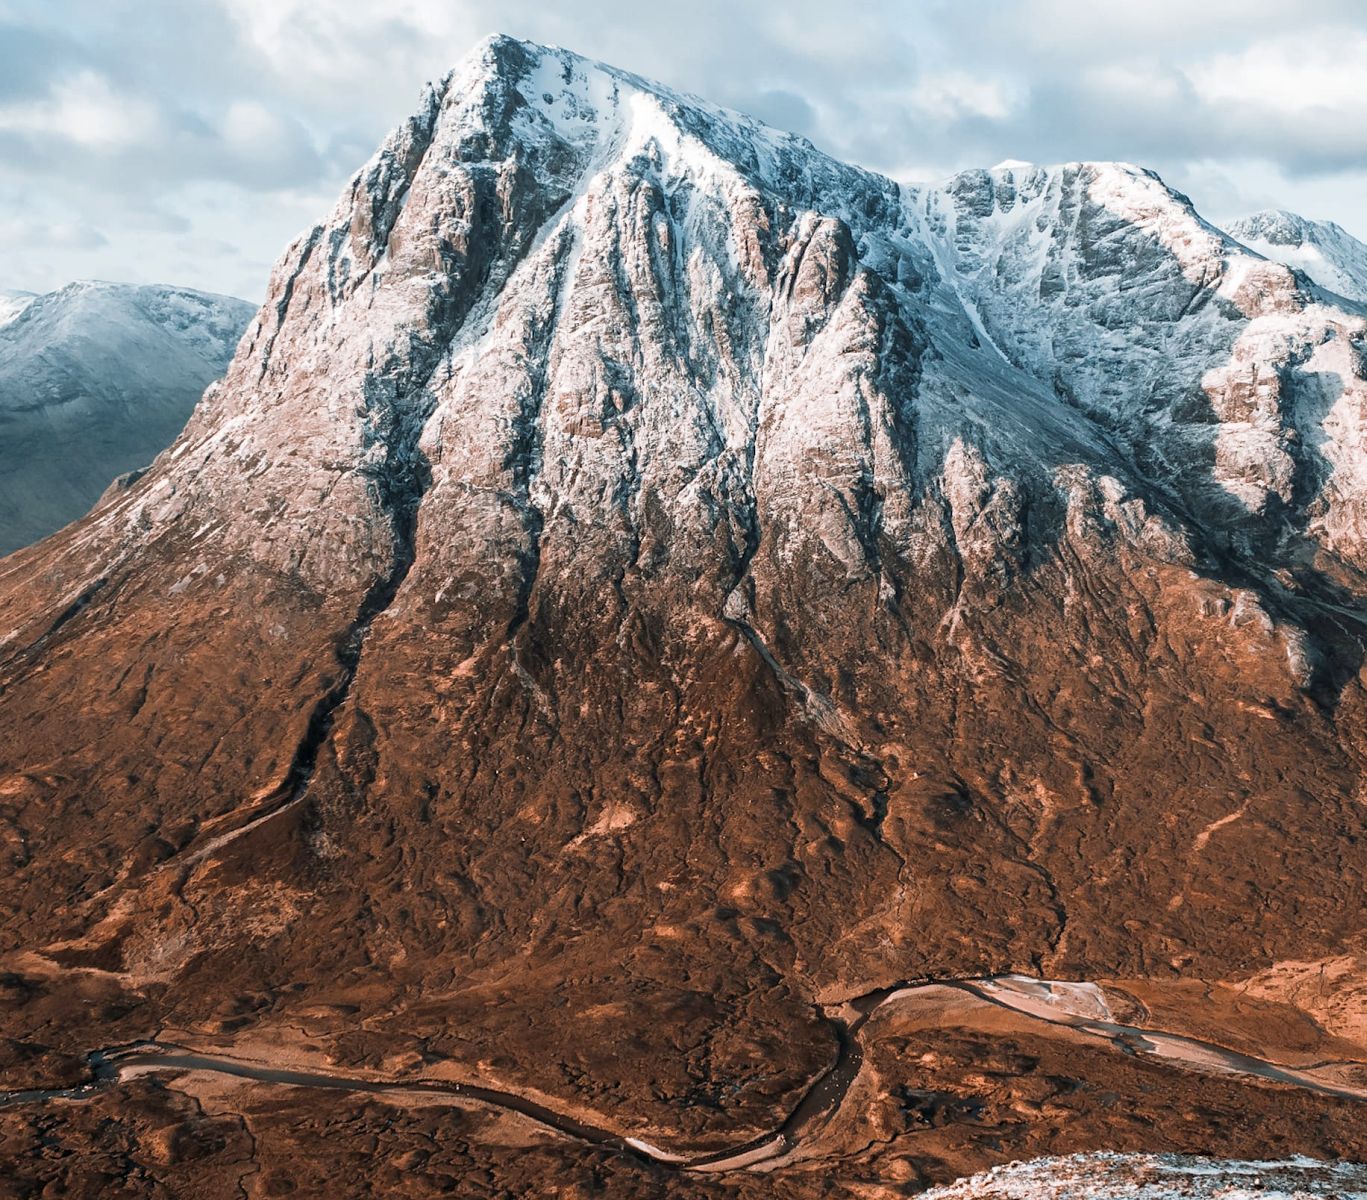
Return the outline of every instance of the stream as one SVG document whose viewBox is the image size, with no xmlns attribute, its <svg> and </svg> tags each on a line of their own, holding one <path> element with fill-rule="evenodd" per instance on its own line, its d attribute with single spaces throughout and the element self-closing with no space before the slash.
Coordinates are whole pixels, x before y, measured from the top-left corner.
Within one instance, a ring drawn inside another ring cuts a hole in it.
<svg viewBox="0 0 1367 1200">
<path fill-rule="evenodd" d="M 1107 1041 L 1129 1055 L 1153 1055 L 1190 1069 L 1255 1077 L 1343 1099 L 1367 1100 L 1367 1089 L 1329 1083 L 1306 1071 L 1268 1061 L 1188 1036 L 1113 1022 L 1102 991 L 1093 984 L 1044 981 L 1020 975 L 985 979 L 906 983 L 880 989 L 846 1002 L 853 1019 L 828 1016 L 840 1044 L 834 1062 L 816 1077 L 780 1127 L 734 1148 L 691 1156 L 678 1154 L 551 1108 L 517 1093 L 473 1084 L 434 1079 L 382 1080 L 327 1071 L 280 1068 L 151 1040 L 91 1053 L 91 1081 L 71 1088 L 0 1091 L 0 1108 L 51 1102 L 84 1100 L 125 1079 L 160 1073 L 207 1073 L 274 1084 L 380 1095 L 417 1097 L 444 1096 L 519 1114 L 556 1133 L 659 1165 L 700 1172 L 728 1171 L 758 1166 L 792 1153 L 807 1133 L 835 1115 L 864 1063 L 859 1035 L 867 1021 L 884 1008 L 934 989 L 949 989 L 1045 1023 L 1068 1027 Z"/>
</svg>

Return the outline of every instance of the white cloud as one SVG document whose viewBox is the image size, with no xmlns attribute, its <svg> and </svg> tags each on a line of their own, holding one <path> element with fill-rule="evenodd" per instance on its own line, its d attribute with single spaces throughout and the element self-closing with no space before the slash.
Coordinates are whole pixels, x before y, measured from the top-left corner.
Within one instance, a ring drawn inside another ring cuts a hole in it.
<svg viewBox="0 0 1367 1200">
<path fill-rule="evenodd" d="M 1261 110 L 1300 117 L 1328 117 L 1361 122 L 1364 84 L 1367 79 L 1367 33 L 1340 27 L 1259 42 L 1237 51 L 1217 54 L 1186 69 L 1197 95 L 1205 102 L 1216 105 L 1245 105 Z"/>
<path fill-rule="evenodd" d="M 1284 31 L 1304 30 L 1325 22 L 1361 17 L 1359 0 L 1179 0 L 1146 0 L 1142 3 L 1109 3 L 1104 0 L 1020 0 L 1005 6 L 1004 26 L 1015 45 L 1063 48 L 1081 53 L 1084 58 L 1110 57 L 1157 53 L 1169 58 L 1205 48 L 1234 45 Z M 969 2 L 962 7 L 970 17 L 981 19 L 983 6 Z M 984 34 L 990 34 L 992 22 L 983 21 Z"/>
<path fill-rule="evenodd" d="M 967 117 L 976 117 L 997 120 L 1005 119 L 1016 106 L 1020 91 L 1006 82 L 963 71 L 949 71 L 922 76 L 915 84 L 910 93 L 911 104 L 923 115 L 934 119 L 951 120 Z"/>
<path fill-rule="evenodd" d="M 1150 60 L 1130 62 L 1108 63 L 1084 68 L 1081 75 L 1083 86 L 1122 102 L 1139 102 L 1147 107 L 1156 104 L 1180 103 L 1187 90 L 1182 74 L 1163 64 Z"/>
<path fill-rule="evenodd" d="M 164 131 L 155 105 L 116 89 L 107 78 L 93 71 L 86 70 L 54 82 L 48 95 L 40 100 L 15 103 L 0 108 L 0 129 L 31 135 L 63 138 L 78 146 L 101 151 L 114 151 L 154 141 Z"/>
</svg>

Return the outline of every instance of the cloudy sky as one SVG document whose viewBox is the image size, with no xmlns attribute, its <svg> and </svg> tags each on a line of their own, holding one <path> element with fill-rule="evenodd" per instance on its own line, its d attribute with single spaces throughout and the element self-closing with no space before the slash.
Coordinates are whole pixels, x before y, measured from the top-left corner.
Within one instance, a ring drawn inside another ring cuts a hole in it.
<svg viewBox="0 0 1367 1200">
<path fill-rule="evenodd" d="M 385 132 L 413 108 L 424 80 L 441 74 L 486 33 L 500 31 L 569 47 L 799 131 L 830 152 L 904 179 L 927 179 L 1009 158 L 1040 162 L 1111 158 L 1151 165 L 1217 221 L 1272 204 L 1333 220 L 1367 240 L 1366 4 L 1355 0 L 1019 0 L 678 0 L 0 0 L 0 288 L 47 290 L 77 277 L 178 283 L 260 299 L 271 262 L 293 235 L 321 216 Z"/>
</svg>

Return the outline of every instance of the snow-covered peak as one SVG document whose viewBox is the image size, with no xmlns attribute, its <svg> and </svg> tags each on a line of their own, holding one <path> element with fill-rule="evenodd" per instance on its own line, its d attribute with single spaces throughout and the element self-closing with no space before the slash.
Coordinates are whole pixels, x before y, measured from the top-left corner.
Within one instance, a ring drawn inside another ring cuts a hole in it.
<svg viewBox="0 0 1367 1200">
<path fill-rule="evenodd" d="M 0 327 L 17 317 L 35 299 L 35 294 L 30 292 L 4 289 L 0 289 Z"/>
<path fill-rule="evenodd" d="M 484 40 L 453 70 L 427 88 L 415 113 L 390 135 L 352 181 L 329 216 L 286 252 L 271 283 L 271 294 L 282 294 L 293 275 L 319 256 L 326 264 L 327 305 L 334 310 L 364 285 L 368 303 L 383 301 L 393 314 L 424 312 L 434 281 L 445 279 L 439 290 L 470 303 L 473 293 L 462 284 L 487 269 L 493 286 L 527 248 L 520 240 L 559 212 L 579 211 L 586 197 L 612 179 L 626 179 L 670 194 L 671 202 L 686 210 L 696 197 L 729 202 L 744 195 L 795 211 L 814 210 L 866 225 L 873 213 L 895 222 L 899 188 L 890 180 L 826 156 L 801 137 L 771 129 L 757 120 L 561 49 L 497 35 Z M 452 220 L 443 227 L 395 236 L 407 209 L 437 209 Z M 268 331 L 250 343 L 267 351 L 277 343 Z M 476 227 L 498 214 L 502 232 Z M 382 298 L 373 290 L 383 280 L 392 285 Z"/>
<path fill-rule="evenodd" d="M 890 181 L 821 153 L 806 138 L 773 128 L 752 117 L 561 48 L 547 46 L 496 34 L 482 41 L 438 86 L 443 112 L 438 137 L 462 139 L 473 125 L 502 119 L 523 146 L 567 145 L 592 158 L 599 169 L 646 154 L 674 174 L 691 175 L 718 169 L 736 172 L 750 184 L 804 205 L 814 205 L 820 196 L 836 206 L 852 195 L 861 203 L 869 192 L 892 194 Z"/>
<path fill-rule="evenodd" d="M 18 296 L 8 321 L 0 317 L 0 418 L 5 432 L 0 441 L 0 556 L 41 537 L 85 512 L 117 475 L 144 467 L 175 438 L 207 384 L 222 373 L 255 309 L 245 301 L 181 288 L 81 281 L 41 296 Z"/>
<path fill-rule="evenodd" d="M 1220 231 L 1200 217 L 1187 197 L 1167 186 L 1154 172 L 1124 162 L 1073 162 L 1055 166 L 1023 165 L 964 171 L 936 186 L 907 189 L 908 207 L 925 241 L 940 245 L 941 264 L 971 306 L 1002 307 L 1001 318 L 1032 325 L 1059 303 L 1074 309 L 1083 299 L 1125 308 L 1132 318 L 1171 317 L 1172 283 L 1235 290 L 1242 281 L 1242 269 L 1235 269 L 1240 249 Z M 1101 324 L 1108 327 L 1115 317 L 1097 312 Z M 1032 332 L 1020 352 L 1025 355 L 1036 340 Z"/>
<path fill-rule="evenodd" d="M 1267 258 L 1302 271 L 1319 286 L 1355 300 L 1367 301 L 1367 246 L 1334 222 L 1312 220 L 1284 210 L 1265 210 L 1234 222 L 1227 228 L 1230 235 L 1246 246 Z"/>
<path fill-rule="evenodd" d="M 1298 245 L 1310 236 L 1315 226 L 1327 223 L 1315 222 L 1287 210 L 1277 209 L 1266 209 L 1243 218 L 1230 225 L 1229 232 L 1236 238 L 1243 235 L 1278 245 Z"/>
<path fill-rule="evenodd" d="M 55 360 L 63 343 L 76 342 L 89 347 L 140 343 L 152 327 L 175 339 L 179 353 L 191 353 L 202 361 L 221 365 L 230 357 L 245 324 L 254 311 L 252 305 L 236 298 L 165 285 L 139 285 L 87 280 L 74 282 L 47 294 L 23 298 L 7 322 L 0 320 L 0 365 L 38 354 Z M 0 409 L 22 397 L 0 395 Z"/>
<path fill-rule="evenodd" d="M 1213 226 L 1153 172 L 1125 162 L 1015 163 L 961 173 L 939 186 L 904 186 L 825 156 L 804 140 L 747 117 L 563 50 L 494 36 L 436 84 L 353 180 L 332 213 L 288 250 L 225 384 L 190 426 L 174 461 L 187 473 L 203 467 L 203 507 L 256 511 L 270 499 L 259 485 L 222 473 L 230 460 L 265 463 L 299 511 L 268 519 L 318 526 L 316 496 L 330 495 L 336 464 L 360 463 L 347 488 L 383 477 L 386 497 L 421 493 L 420 454 L 436 460 L 472 411 L 486 412 L 503 378 L 483 379 L 500 353 L 559 379 L 568 395 L 604 390 L 611 409 L 640 394 L 691 396 L 708 414 L 698 427 L 732 448 L 758 435 L 757 409 L 781 373 L 838 332 L 896 373 L 913 361 L 926 373 L 917 416 L 919 472 L 958 462 L 967 515 L 983 468 L 969 453 L 949 455 L 966 431 L 989 430 L 994 466 L 1041 472 L 1085 460 L 1155 479 L 1204 520 L 1241 529 L 1272 505 L 1295 502 L 1300 438 L 1262 382 L 1289 363 L 1292 347 L 1333 341 L 1326 316 L 1302 319 L 1315 299 L 1288 269 L 1251 252 Z M 764 445 L 800 459 L 812 431 L 839 420 L 841 391 L 863 377 L 842 350 L 812 356 L 823 381 L 786 400 Z M 497 474 L 479 446 L 450 452 L 437 476 Z M 389 552 L 385 507 L 367 523 L 359 570 Z M 334 586 L 335 557 L 312 563 L 319 586 Z M 636 472 L 680 459 L 672 445 L 652 465 L 641 441 Z M 512 414 L 486 436 L 490 444 L 531 419 Z M 543 471 L 537 502 L 561 504 Z M 294 570 L 290 538 L 279 538 L 280 564 Z M 237 531 L 243 546 L 261 544 L 246 520 Z M 1348 483 L 1347 450 L 1334 478 Z M 583 448 L 565 433 L 570 459 Z"/>
<path fill-rule="evenodd" d="M 1104 426 L 1144 470 L 1177 484 L 1188 504 L 1215 526 L 1261 537 L 1267 512 L 1294 503 L 1298 481 L 1326 468 L 1306 461 L 1298 433 L 1286 433 L 1289 398 L 1297 387 L 1318 393 L 1335 379 L 1357 380 L 1351 352 L 1337 367 L 1317 358 L 1294 380 L 1296 355 L 1311 361 L 1310 346 L 1348 347 L 1364 337 L 1360 322 L 1317 302 L 1317 296 L 1292 271 L 1240 244 L 1201 217 L 1189 200 L 1150 171 L 1126 163 L 1070 163 L 1062 166 L 963 172 L 941 186 L 907 190 L 910 223 L 937 255 L 937 265 L 992 350 Z M 1334 445 L 1336 480 L 1348 495 L 1356 494 L 1359 455 Z M 1346 536 L 1354 521 L 1347 502 L 1334 519 Z"/>
</svg>

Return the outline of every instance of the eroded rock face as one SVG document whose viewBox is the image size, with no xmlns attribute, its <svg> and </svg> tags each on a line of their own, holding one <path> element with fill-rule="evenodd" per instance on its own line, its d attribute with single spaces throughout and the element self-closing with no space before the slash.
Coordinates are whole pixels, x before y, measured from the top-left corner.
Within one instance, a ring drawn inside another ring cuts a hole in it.
<svg viewBox="0 0 1367 1200">
<path fill-rule="evenodd" d="M 14 1045 L 71 1055 L 167 1029 L 270 1046 L 302 1028 L 317 1053 L 352 1067 L 432 1063 L 610 1117 L 623 1132 L 694 1152 L 776 1128 L 837 1047 L 819 1007 L 903 979 L 1043 971 L 1056 978 L 1247 979 L 1275 992 L 1275 964 L 1351 958 L 1363 937 L 1362 446 L 1367 322 L 1216 232 L 1150 174 L 1111 164 L 969 173 L 939 189 L 913 190 L 825 158 L 804 142 L 571 55 L 496 38 L 432 90 L 321 223 L 288 250 L 230 369 L 156 468 L 74 527 L 0 565 L 0 832 L 9 866 L 0 933 L 12 957 Z"/>
<path fill-rule="evenodd" d="M 1196 516 L 1204 536 L 1241 554 L 1285 564 L 1329 550 L 1336 564 L 1362 565 L 1362 450 L 1357 423 L 1363 399 L 1363 325 L 1360 310 L 1339 307 L 1284 265 L 1252 255 L 1209 224 L 1151 173 L 1118 164 L 1072 164 L 1062 168 L 1005 168 L 967 173 L 916 198 L 926 231 L 946 244 L 941 256 L 960 294 L 1001 356 L 1051 384 L 1059 397 L 1088 415 L 1148 482 Z"/>
</svg>

